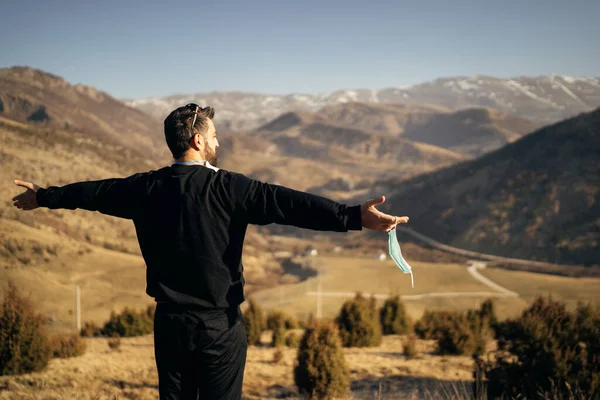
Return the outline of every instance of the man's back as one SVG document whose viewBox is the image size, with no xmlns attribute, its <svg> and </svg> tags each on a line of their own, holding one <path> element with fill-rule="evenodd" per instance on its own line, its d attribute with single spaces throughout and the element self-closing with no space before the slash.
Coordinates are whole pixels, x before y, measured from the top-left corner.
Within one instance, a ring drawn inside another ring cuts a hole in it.
<svg viewBox="0 0 600 400">
<path fill-rule="evenodd" d="M 243 303 L 243 282 L 241 256 L 247 223 L 242 218 L 234 218 L 228 192 L 231 174 L 198 166 L 174 165 L 146 175 L 146 195 L 141 200 L 140 212 L 133 216 L 141 249 L 147 265 L 147 293 L 158 301 L 197 305 L 203 308 L 226 308 Z"/>
</svg>

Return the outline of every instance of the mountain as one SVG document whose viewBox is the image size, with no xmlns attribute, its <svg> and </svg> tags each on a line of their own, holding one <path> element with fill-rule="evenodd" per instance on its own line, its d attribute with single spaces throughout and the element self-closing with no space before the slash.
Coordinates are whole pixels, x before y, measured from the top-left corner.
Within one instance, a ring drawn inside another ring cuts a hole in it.
<svg viewBox="0 0 600 400">
<path fill-rule="evenodd" d="M 352 103 L 345 103 L 327 106 L 317 112 L 319 118 L 328 120 L 347 127 L 371 130 L 415 141 L 433 145 L 461 153 L 470 157 L 478 156 L 501 147 L 535 130 L 539 125 L 530 121 L 486 108 L 471 108 L 458 111 L 451 111 L 438 106 L 419 105 Z"/>
<path fill-rule="evenodd" d="M 221 92 L 181 94 L 164 97 L 155 97 L 124 100 L 129 104 L 159 118 L 164 118 L 173 108 L 192 101 L 201 104 L 216 107 L 217 119 L 222 126 L 234 130 L 250 130 L 258 127 L 282 114 L 292 111 L 316 111 L 328 105 L 353 102 L 384 104 L 430 104 L 454 110 L 475 107 L 491 108 L 541 124 L 552 123 L 593 109 L 600 106 L 600 78 L 551 75 L 535 77 L 518 77 L 506 79 L 486 76 L 448 77 L 407 87 L 393 87 L 377 90 L 368 89 L 342 90 L 330 93 L 314 94 L 291 94 L 283 95 L 236 92 Z"/>
<path fill-rule="evenodd" d="M 405 139 L 396 135 L 342 125 L 319 113 L 291 112 L 281 116 L 248 134 L 229 137 L 221 141 L 220 156 L 221 164 L 224 168 L 239 171 L 262 180 L 341 199 L 363 192 L 375 181 L 392 177 L 404 179 L 464 160 L 465 156 L 442 148 Z"/>
<path fill-rule="evenodd" d="M 25 67 L 15 67 L 0 70 L 0 116 L 13 120 L 50 128 L 84 133 L 89 136 L 126 147 L 155 160 L 169 161 L 168 150 L 165 144 L 162 125 L 160 121 L 136 109 L 127 106 L 123 103 L 107 94 L 92 87 L 81 85 L 72 85 L 62 78 L 42 71 Z"/>
<path fill-rule="evenodd" d="M 389 189 L 390 196 L 382 209 L 410 216 L 410 226 L 419 232 L 441 242 L 467 249 L 491 254 L 559 263 L 598 264 L 600 259 L 600 108 L 539 130 L 480 158 L 401 182 L 392 180 L 378 184 Z"/>
<path fill-rule="evenodd" d="M 284 114 L 253 131 L 223 139 L 220 151 L 222 164 L 225 168 L 240 171 L 259 179 L 338 198 L 344 198 L 365 192 L 374 182 L 388 178 L 405 179 L 471 158 L 509 143 L 534 129 L 534 123 L 488 109 L 471 109 L 455 112 L 436 106 L 360 103 L 351 102 L 327 106 L 315 112 L 292 112 Z"/>
</svg>

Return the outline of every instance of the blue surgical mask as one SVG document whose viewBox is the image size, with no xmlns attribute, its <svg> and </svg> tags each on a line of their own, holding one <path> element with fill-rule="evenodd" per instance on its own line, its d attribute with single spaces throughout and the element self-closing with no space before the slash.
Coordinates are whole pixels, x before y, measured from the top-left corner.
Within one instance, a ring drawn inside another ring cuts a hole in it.
<svg viewBox="0 0 600 400">
<path fill-rule="evenodd" d="M 403 257 L 397 238 L 396 232 L 396 228 L 393 229 L 388 232 L 388 244 L 390 257 L 393 259 L 397 266 L 401 269 L 403 273 L 411 275 L 411 285 L 414 289 L 414 281 L 411 267 L 406 261 Z"/>
</svg>

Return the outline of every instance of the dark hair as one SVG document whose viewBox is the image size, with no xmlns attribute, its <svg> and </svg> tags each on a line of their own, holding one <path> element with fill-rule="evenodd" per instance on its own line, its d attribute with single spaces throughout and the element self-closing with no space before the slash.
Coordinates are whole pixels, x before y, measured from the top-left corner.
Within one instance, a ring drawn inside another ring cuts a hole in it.
<svg viewBox="0 0 600 400">
<path fill-rule="evenodd" d="M 199 133 L 205 137 L 208 130 L 208 119 L 213 119 L 215 111 L 212 107 L 200 107 L 194 103 L 190 103 L 185 106 L 180 107 L 171 112 L 164 121 L 164 131 L 167 144 L 174 158 L 181 158 L 190 147 L 189 141 L 195 133 Z M 192 127 L 192 122 L 195 125 Z"/>
</svg>

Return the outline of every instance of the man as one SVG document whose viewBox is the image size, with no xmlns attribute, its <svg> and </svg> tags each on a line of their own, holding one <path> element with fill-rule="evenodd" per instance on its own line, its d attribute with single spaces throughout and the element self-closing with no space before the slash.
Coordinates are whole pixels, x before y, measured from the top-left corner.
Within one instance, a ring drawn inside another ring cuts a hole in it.
<svg viewBox="0 0 600 400">
<path fill-rule="evenodd" d="M 133 220 L 143 256 L 147 266 L 147 294 L 155 298 L 157 304 L 154 326 L 154 341 L 161 399 L 229 399 L 241 399 L 247 348 L 245 329 L 239 306 L 244 301 L 243 286 L 242 246 L 248 224 L 262 225 L 275 223 L 322 231 L 341 231 L 368 229 L 388 231 L 398 224 L 408 222 L 408 217 L 396 217 L 379 212 L 375 206 L 384 202 L 384 197 L 351 207 L 325 198 L 254 180 L 243 175 L 216 168 L 218 142 L 216 129 L 212 121 L 215 112 L 211 107 L 201 108 L 195 104 L 189 104 L 173 111 L 164 121 L 165 139 L 174 159 L 173 164 L 158 170 L 136 174 L 127 178 L 84 182 L 44 189 L 30 182 L 15 181 L 16 185 L 26 188 L 25 192 L 13 198 L 15 206 L 23 210 L 32 210 L 38 207 L 73 209 L 79 208 Z"/>
</svg>

